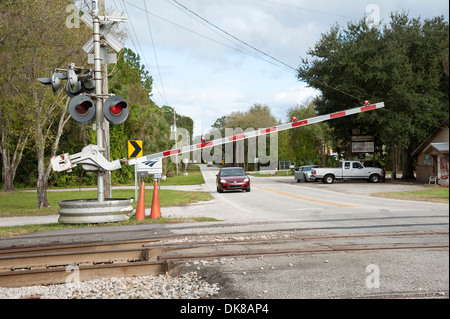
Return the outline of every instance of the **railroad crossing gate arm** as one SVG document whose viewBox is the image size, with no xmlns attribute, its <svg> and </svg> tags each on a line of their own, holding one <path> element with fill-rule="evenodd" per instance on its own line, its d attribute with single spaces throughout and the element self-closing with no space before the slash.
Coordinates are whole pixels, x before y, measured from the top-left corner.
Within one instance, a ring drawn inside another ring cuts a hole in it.
<svg viewBox="0 0 450 319">
<path fill-rule="evenodd" d="M 342 117 L 356 114 L 373 110 L 379 109 L 384 107 L 384 102 L 381 102 L 373 104 L 359 107 L 347 110 L 319 116 L 311 118 L 278 125 L 272 127 L 260 129 L 232 136 L 225 137 L 213 140 L 178 148 L 173 149 L 153 154 L 131 159 L 127 161 L 128 166 L 159 158 L 164 158 L 170 156 L 194 151 L 225 144 L 228 143 L 253 137 L 260 136 L 311 124 L 317 123 Z"/>
<path fill-rule="evenodd" d="M 81 164 L 84 170 L 91 171 L 112 171 L 121 168 L 120 160 L 117 160 L 110 162 L 101 154 L 101 150 L 99 146 L 95 145 L 88 145 L 83 148 L 81 152 L 71 155 L 68 154 L 68 153 L 56 156 L 51 158 L 52 169 L 56 172 L 58 172 L 66 170 L 71 169 L 77 165 L 77 164 Z"/>
</svg>

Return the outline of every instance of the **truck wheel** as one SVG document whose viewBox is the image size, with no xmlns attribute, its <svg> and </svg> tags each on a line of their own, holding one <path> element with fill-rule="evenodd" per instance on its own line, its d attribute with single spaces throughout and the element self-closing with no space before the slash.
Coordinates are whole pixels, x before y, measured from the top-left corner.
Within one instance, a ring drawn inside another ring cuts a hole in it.
<svg viewBox="0 0 450 319">
<path fill-rule="evenodd" d="M 377 174 L 373 174 L 369 177 L 369 181 L 373 183 L 375 183 L 379 182 L 380 178 L 381 177 Z"/>
<path fill-rule="evenodd" d="M 329 174 L 329 175 L 324 176 L 323 180 L 322 178 L 323 183 L 330 184 L 332 184 L 333 183 L 335 178 L 334 177 L 334 176 Z"/>
</svg>

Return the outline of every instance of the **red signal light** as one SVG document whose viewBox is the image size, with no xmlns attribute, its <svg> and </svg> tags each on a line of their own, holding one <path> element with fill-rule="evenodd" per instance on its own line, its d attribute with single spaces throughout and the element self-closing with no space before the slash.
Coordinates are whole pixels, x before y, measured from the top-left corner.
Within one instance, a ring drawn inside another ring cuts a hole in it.
<svg viewBox="0 0 450 319">
<path fill-rule="evenodd" d="M 111 123 L 116 125 L 125 122 L 129 114 L 129 110 L 127 102 L 123 98 L 119 96 L 114 95 L 106 100 L 103 106 L 103 110 L 105 119 Z"/>
<path fill-rule="evenodd" d="M 295 122 L 297 121 L 297 119 L 294 115 L 294 117 L 292 117 L 292 121 Z"/>
<path fill-rule="evenodd" d="M 91 107 L 90 103 L 88 101 L 84 101 L 84 102 L 76 106 L 75 109 L 76 113 L 80 115 L 85 115 L 89 112 L 89 108 Z"/>
<path fill-rule="evenodd" d="M 110 110 L 111 114 L 116 115 L 116 116 L 121 114 L 122 110 L 122 105 L 119 103 L 115 105 L 111 107 L 110 106 Z"/>
<path fill-rule="evenodd" d="M 96 109 L 94 104 L 92 100 L 88 97 L 84 95 L 80 94 L 75 96 L 70 100 L 69 105 L 69 112 L 72 117 L 77 123 L 84 124 L 88 124 L 92 123 L 95 119 L 96 115 Z"/>
</svg>

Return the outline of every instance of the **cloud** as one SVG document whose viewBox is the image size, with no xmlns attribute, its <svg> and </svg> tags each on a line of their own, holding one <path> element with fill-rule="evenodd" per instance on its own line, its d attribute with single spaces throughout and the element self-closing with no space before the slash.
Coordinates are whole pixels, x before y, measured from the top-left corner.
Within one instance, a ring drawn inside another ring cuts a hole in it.
<svg viewBox="0 0 450 319">
<path fill-rule="evenodd" d="M 324 0 L 315 1 L 291 0 L 176 0 L 213 24 L 249 45 L 245 44 L 226 34 L 175 4 L 172 0 L 155 0 L 147 3 L 147 14 L 144 10 L 144 0 L 114 1 L 120 11 L 127 10 L 129 37 L 125 44 L 141 55 L 154 79 L 153 98 L 158 105 L 168 104 L 175 107 L 178 113 L 189 116 L 194 120 L 196 134 L 207 130 L 217 119 L 234 111 L 247 109 L 255 103 L 268 104 L 279 119 L 284 121 L 289 108 L 302 103 L 319 93 L 297 81 L 295 69 L 307 55 L 308 50 L 320 40 L 321 34 L 329 31 L 331 26 L 337 23 L 344 27 L 350 21 L 355 21 L 363 18 L 371 1 L 344 0 L 340 1 Z M 424 18 L 445 15 L 448 22 L 448 2 L 440 0 L 419 1 L 381 0 L 376 2 L 382 23 L 389 22 L 389 12 L 407 10 L 410 17 L 420 17 Z M 291 67 L 286 67 L 269 56 L 285 63 Z M 253 50 L 250 45 L 267 54 Z"/>
</svg>

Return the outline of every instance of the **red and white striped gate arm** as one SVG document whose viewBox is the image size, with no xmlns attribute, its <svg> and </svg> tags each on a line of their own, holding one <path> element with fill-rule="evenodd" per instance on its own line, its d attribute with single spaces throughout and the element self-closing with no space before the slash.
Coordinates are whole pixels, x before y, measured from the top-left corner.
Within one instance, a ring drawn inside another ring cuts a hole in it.
<svg viewBox="0 0 450 319">
<path fill-rule="evenodd" d="M 225 144 L 236 141 L 264 135 L 276 132 L 325 121 L 346 116 L 382 108 L 384 107 L 384 102 L 379 102 L 379 103 L 368 105 L 347 110 L 311 118 L 292 122 L 271 127 L 261 129 L 232 136 L 229 136 L 213 140 L 174 149 L 165 151 L 128 160 L 128 165 L 133 165 L 137 163 L 141 163 L 146 161 L 194 151 Z"/>
</svg>

